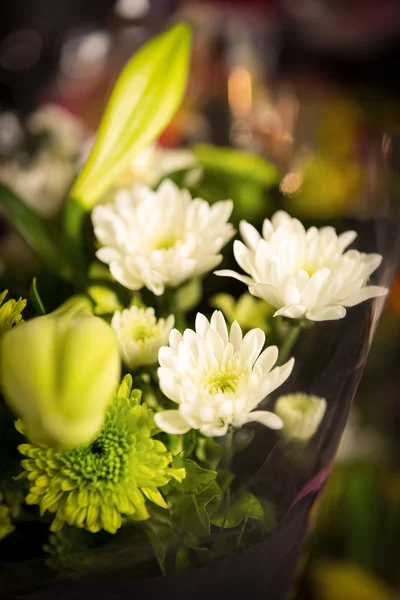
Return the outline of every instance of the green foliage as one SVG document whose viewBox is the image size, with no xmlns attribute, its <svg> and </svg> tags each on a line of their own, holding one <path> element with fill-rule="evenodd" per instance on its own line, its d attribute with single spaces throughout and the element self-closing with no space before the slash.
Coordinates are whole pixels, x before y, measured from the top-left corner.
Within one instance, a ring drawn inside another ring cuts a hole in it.
<svg viewBox="0 0 400 600">
<path fill-rule="evenodd" d="M 227 506 L 222 503 L 218 511 L 212 515 L 211 522 L 215 525 L 227 529 L 238 526 L 243 521 L 249 519 L 254 519 L 262 521 L 264 518 L 264 511 L 258 499 L 252 494 L 248 492 L 244 492 L 239 495 L 231 505 Z"/>
<path fill-rule="evenodd" d="M 230 176 L 234 178 L 241 178 L 249 182 L 256 183 L 264 187 L 269 187 L 278 181 L 278 173 L 276 167 L 259 156 L 255 154 L 247 153 L 228 148 L 218 147 L 210 145 L 200 145 L 192 149 L 200 165 L 208 171 L 217 173 L 222 176 Z"/>
<path fill-rule="evenodd" d="M 59 247 L 51 237 L 47 227 L 42 218 L 16 195 L 11 189 L 0 183 L 0 206 L 6 216 L 13 224 L 28 244 L 34 251 L 45 266 L 50 270 L 62 277 L 67 277 L 71 274 L 66 264 L 64 255 Z"/>
<path fill-rule="evenodd" d="M 46 314 L 46 311 L 42 300 L 39 293 L 37 286 L 37 280 L 35 276 L 32 281 L 29 293 L 29 297 L 32 304 L 36 312 L 36 314 L 42 316 Z"/>
<path fill-rule="evenodd" d="M 204 469 L 191 460 L 183 460 L 179 458 L 174 460 L 174 464 L 181 464 L 186 471 L 186 477 L 182 483 L 171 482 L 167 495 L 170 512 L 173 524 L 185 532 L 191 533 L 197 536 L 206 535 L 210 534 L 210 515 L 215 510 L 219 503 L 221 491 L 216 481 L 216 472 Z"/>
</svg>

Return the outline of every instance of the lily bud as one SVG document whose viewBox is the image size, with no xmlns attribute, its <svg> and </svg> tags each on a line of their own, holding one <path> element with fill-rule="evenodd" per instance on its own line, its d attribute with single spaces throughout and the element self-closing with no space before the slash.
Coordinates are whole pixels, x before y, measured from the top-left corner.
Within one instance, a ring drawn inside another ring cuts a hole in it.
<svg viewBox="0 0 400 600">
<path fill-rule="evenodd" d="M 91 442 L 104 423 L 105 410 L 119 380 L 120 372 L 120 359 L 117 338 L 111 327 L 103 320 L 86 313 L 70 311 L 59 311 L 52 314 L 36 318 L 7 332 L 0 340 L 0 381 L 6 400 L 17 415 L 22 418 L 25 433 L 33 443 L 49 446 L 73 447 Z"/>
<path fill-rule="evenodd" d="M 278 399 L 275 406 L 275 413 L 284 421 L 284 426 L 281 432 L 286 438 L 298 441 L 308 441 L 316 432 L 325 414 L 326 408 L 326 399 L 302 393 L 298 393 L 282 396 Z"/>
</svg>

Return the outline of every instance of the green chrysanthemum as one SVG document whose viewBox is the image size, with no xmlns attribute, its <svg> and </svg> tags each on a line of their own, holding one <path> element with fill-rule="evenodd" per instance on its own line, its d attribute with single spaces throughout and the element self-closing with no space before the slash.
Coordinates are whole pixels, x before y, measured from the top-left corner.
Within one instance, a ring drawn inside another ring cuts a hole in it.
<svg viewBox="0 0 400 600">
<path fill-rule="evenodd" d="M 6 504 L 3 504 L 3 496 L 4 495 L 0 494 L 0 541 L 15 529 L 11 522 L 10 513 L 9 509 Z"/>
<path fill-rule="evenodd" d="M 51 527 L 51 531 L 58 531 L 64 523 L 97 532 L 103 529 L 114 534 L 121 525 L 121 515 L 128 515 L 136 520 L 144 520 L 149 516 L 145 503 L 146 498 L 161 506 L 166 507 L 165 501 L 158 490 L 172 479 L 182 480 L 185 475 L 184 469 L 174 469 L 169 467 L 172 457 L 162 442 L 151 438 L 157 431 L 154 424 L 153 413 L 145 404 L 141 404 L 141 393 L 137 390 L 132 390 L 132 377 L 126 376 L 107 410 L 105 424 L 99 435 L 91 444 L 64 451 L 28 444 L 19 445 L 19 451 L 28 458 L 21 462 L 30 483 L 30 489 L 26 499 L 26 504 L 38 504 L 42 515 L 47 511 L 56 514 Z"/>
<path fill-rule="evenodd" d="M 16 324 L 22 320 L 22 316 L 21 314 L 26 305 L 26 300 L 22 300 L 22 297 L 18 300 L 9 300 L 3 304 L 3 302 L 9 290 L 4 290 L 0 295 L 0 336 L 10 329 Z"/>
</svg>

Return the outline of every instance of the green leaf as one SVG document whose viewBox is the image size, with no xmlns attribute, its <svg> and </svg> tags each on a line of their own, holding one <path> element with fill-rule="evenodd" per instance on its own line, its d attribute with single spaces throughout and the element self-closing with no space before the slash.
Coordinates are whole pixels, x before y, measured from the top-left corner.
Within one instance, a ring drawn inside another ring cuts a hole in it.
<svg viewBox="0 0 400 600">
<path fill-rule="evenodd" d="M 179 456 L 174 461 L 172 466 L 175 468 L 184 468 L 186 471 L 186 478 L 179 484 L 175 482 L 171 482 L 171 487 L 181 495 L 195 495 L 200 493 L 207 489 L 215 480 L 217 475 L 215 471 L 208 470 L 201 467 L 191 460 L 183 459 Z"/>
<path fill-rule="evenodd" d="M 37 288 L 37 280 L 35 276 L 32 281 L 29 292 L 29 297 L 34 308 L 37 314 L 42 316 L 46 314 L 46 311 Z"/>
<path fill-rule="evenodd" d="M 242 152 L 233 149 L 213 146 L 211 145 L 198 145 L 193 151 L 200 164 L 208 171 L 231 176 L 235 178 L 242 178 L 248 182 L 257 183 L 262 186 L 268 187 L 274 184 L 278 179 L 278 172 L 276 167 L 259 156 L 254 154 Z"/>
<path fill-rule="evenodd" d="M 208 464 L 212 469 L 216 469 L 221 459 L 222 451 L 221 445 L 216 442 L 215 439 L 211 438 L 199 437 L 197 442 L 196 453 L 196 458 L 202 462 Z"/>
<path fill-rule="evenodd" d="M 109 100 L 98 131 L 96 139 L 87 161 L 72 189 L 71 196 L 79 201 L 86 209 L 90 209 L 98 199 L 124 170 L 136 154 L 154 140 L 168 124 L 181 103 L 186 87 L 190 53 L 190 28 L 184 24 L 177 24 L 142 47 L 126 65 L 116 83 Z"/>
<path fill-rule="evenodd" d="M 167 569 L 165 564 L 168 550 L 176 544 L 176 539 L 170 526 L 166 524 L 161 524 L 156 522 L 152 519 L 150 519 L 143 525 L 142 525 L 145 532 L 148 537 L 161 570 L 163 574 L 166 574 Z"/>
<path fill-rule="evenodd" d="M 34 251 L 47 268 L 59 275 L 67 278 L 69 274 L 64 257 L 59 248 L 50 236 L 45 224 L 38 214 L 22 201 L 11 189 L 0 183 L 0 204 L 6 216 L 13 224 L 28 244 Z"/>
<path fill-rule="evenodd" d="M 255 496 L 248 492 L 243 492 L 237 499 L 227 510 L 226 506 L 223 502 L 217 512 L 212 516 L 211 521 L 214 525 L 228 529 L 238 526 L 243 521 L 249 519 L 264 520 L 264 512 L 260 502 Z"/>
<path fill-rule="evenodd" d="M 188 495 L 176 493 L 178 492 L 168 494 L 168 501 L 170 508 L 170 513 L 174 524 L 185 532 L 194 534 L 196 536 L 208 535 L 210 532 L 210 515 L 216 510 L 219 503 L 220 495 L 220 489 L 215 481 L 200 493 Z"/>
</svg>

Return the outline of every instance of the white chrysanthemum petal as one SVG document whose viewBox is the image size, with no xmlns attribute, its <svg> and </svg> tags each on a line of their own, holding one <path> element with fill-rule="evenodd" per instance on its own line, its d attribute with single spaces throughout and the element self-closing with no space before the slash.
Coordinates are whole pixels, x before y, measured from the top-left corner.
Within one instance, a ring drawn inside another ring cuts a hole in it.
<svg viewBox="0 0 400 600">
<path fill-rule="evenodd" d="M 346 314 L 346 308 L 339 306 L 333 306 L 327 307 L 306 312 L 306 318 L 312 321 L 317 321 L 336 320 L 344 318 Z"/>
<path fill-rule="evenodd" d="M 254 251 L 255 251 L 258 242 L 260 241 L 261 237 L 257 230 L 252 225 L 245 221 L 241 221 L 239 227 L 240 232 L 242 237 L 247 245 Z"/>
<path fill-rule="evenodd" d="M 181 342 L 183 338 L 182 334 L 176 329 L 172 329 L 169 335 L 169 339 L 168 342 L 170 346 L 172 349 L 176 349 L 179 345 Z"/>
<path fill-rule="evenodd" d="M 131 274 L 120 261 L 114 261 L 109 264 L 110 271 L 114 278 L 118 281 L 125 287 L 133 291 L 140 289 L 142 287 L 141 282 L 136 276 Z"/>
<path fill-rule="evenodd" d="M 201 313 L 197 313 L 195 321 L 195 328 L 196 332 L 200 337 L 205 338 L 210 327 L 210 324 L 206 317 Z"/>
<path fill-rule="evenodd" d="M 270 220 L 266 219 L 263 224 L 263 239 L 247 222 L 242 222 L 240 228 L 246 245 L 239 241 L 234 242 L 234 250 L 235 258 L 246 275 L 239 274 L 229 270 L 218 271 L 218 275 L 232 277 L 248 285 L 250 294 L 264 300 L 276 309 L 275 315 L 294 319 L 327 320 L 342 318 L 345 314 L 344 307 L 350 307 L 370 298 L 385 294 L 386 290 L 377 286 L 367 286 L 369 277 L 379 266 L 383 257 L 378 254 L 365 254 L 353 249 L 343 252 L 357 237 L 356 231 L 348 231 L 338 235 L 333 227 L 311 228 L 306 231 L 303 226 L 297 219 L 292 219 L 285 211 L 277 211 Z"/>
<path fill-rule="evenodd" d="M 252 285 L 253 281 L 251 277 L 241 275 L 233 271 L 228 269 L 223 269 L 225 270 L 220 270 L 215 272 L 214 274 L 218 276 L 228 276 L 238 280 L 247 285 Z"/>
<path fill-rule="evenodd" d="M 283 295 L 283 299 L 286 305 L 291 305 L 298 304 L 301 302 L 302 296 L 298 289 L 296 287 L 289 285 L 287 285 L 284 290 Z"/>
<path fill-rule="evenodd" d="M 265 334 L 260 328 L 256 328 L 249 331 L 244 337 L 241 346 L 241 353 L 243 360 L 248 361 L 252 366 L 259 355 L 265 342 Z"/>
<path fill-rule="evenodd" d="M 280 306 L 282 302 L 281 299 L 282 294 L 280 289 L 274 285 L 263 283 L 257 283 L 249 286 L 249 291 L 253 296 L 258 297 L 264 300 L 272 306 L 276 307 Z"/>
<path fill-rule="evenodd" d="M 281 418 L 277 415 L 271 412 L 267 411 L 254 411 L 247 414 L 244 423 L 257 422 L 272 429 L 277 430 L 281 429 L 283 426 L 283 422 Z"/>
<path fill-rule="evenodd" d="M 234 241 L 233 249 L 234 255 L 236 260 L 239 265 L 245 272 L 249 272 L 250 269 L 249 264 L 249 260 L 252 255 L 251 251 L 239 240 Z"/>
<path fill-rule="evenodd" d="M 182 417 L 178 410 L 171 410 L 167 411 L 159 412 L 154 415 L 155 423 L 159 429 L 167 433 L 176 435 L 183 434 L 189 431 L 191 428 Z"/>
<path fill-rule="evenodd" d="M 173 368 L 168 368 L 160 367 L 157 371 L 160 383 L 160 388 L 164 395 L 173 401 L 179 403 L 180 396 L 179 381 L 176 379 Z"/>
<path fill-rule="evenodd" d="M 347 297 L 347 299 L 342 303 L 346 307 L 350 307 L 369 299 L 386 295 L 389 291 L 388 289 L 378 286 L 368 286 L 363 288 L 362 288 L 353 294 Z"/>
<path fill-rule="evenodd" d="M 107 264 L 110 264 L 111 262 L 116 261 L 119 259 L 120 255 L 118 251 L 112 248 L 108 247 L 102 247 L 96 251 L 96 255 L 99 260 Z"/>
<path fill-rule="evenodd" d="M 214 328 L 219 334 L 224 344 L 228 344 L 228 332 L 226 322 L 221 311 L 218 310 L 213 313 L 210 324 L 212 328 Z"/>
<path fill-rule="evenodd" d="M 306 311 L 306 307 L 303 305 L 299 304 L 299 305 L 286 306 L 278 310 L 274 313 L 274 316 L 283 316 L 289 318 L 296 319 L 300 318 L 304 316 Z"/>
<path fill-rule="evenodd" d="M 306 286 L 301 295 L 301 303 L 307 306 L 313 306 L 317 299 L 321 289 L 327 281 L 331 274 L 330 270 L 326 268 L 323 268 L 314 273 L 309 280 L 308 284 Z"/>
<path fill-rule="evenodd" d="M 168 349 L 162 347 L 159 353 L 160 366 L 158 373 L 161 391 L 170 399 L 179 405 L 179 413 L 184 423 L 192 428 L 199 430 L 203 435 L 213 437 L 225 435 L 229 427 L 238 427 L 249 421 L 248 413 L 262 401 L 270 391 L 279 386 L 289 375 L 294 361 L 289 361 L 286 365 L 271 370 L 277 359 L 277 347 L 272 347 L 261 353 L 265 338 L 264 332 L 260 329 L 252 330 L 243 338 L 241 329 L 237 322 L 233 323 L 228 337 L 225 319 L 220 311 L 215 311 L 209 322 L 204 315 L 198 314 L 196 318 L 196 332 L 186 329 L 179 343 Z M 175 423 L 176 416 L 173 416 L 174 422 L 166 420 L 164 425 L 158 417 L 157 426 L 169 432 L 185 425 Z M 270 418 L 260 418 L 256 416 L 255 420 L 276 426 L 277 421 Z M 170 339 L 175 337 L 171 332 Z"/>
<path fill-rule="evenodd" d="M 343 233 L 338 236 L 338 240 L 340 245 L 341 250 L 344 251 L 357 237 L 357 232 L 350 230 Z"/>
<path fill-rule="evenodd" d="M 291 374 L 293 370 L 294 364 L 294 358 L 291 359 L 281 366 L 276 368 L 271 371 L 271 375 L 274 378 L 271 378 L 272 384 L 269 393 L 275 390 L 283 384 L 288 378 Z"/>
<path fill-rule="evenodd" d="M 187 190 L 180 190 L 171 180 L 164 180 L 156 192 L 142 185 L 135 185 L 129 190 L 121 190 L 116 196 L 113 204 L 95 207 L 92 212 L 92 220 L 96 237 L 104 247 L 98 253 L 98 258 L 109 265 L 113 277 L 128 289 L 137 290 L 145 286 L 156 295 L 163 295 L 166 286 L 175 287 L 191 277 L 203 274 L 217 267 L 222 260 L 221 249 L 233 236 L 235 232 L 231 224 L 227 222 L 233 206 L 232 201 L 217 202 L 212 207 L 202 199 L 193 200 Z"/>
<path fill-rule="evenodd" d="M 200 427 L 200 431 L 204 436 L 209 437 L 220 437 L 225 436 L 228 430 L 228 426 L 225 424 L 219 427 L 210 425 L 204 425 Z"/>
<path fill-rule="evenodd" d="M 277 346 L 270 346 L 261 353 L 255 364 L 256 367 L 261 369 L 265 373 L 270 371 L 276 363 L 278 358 L 278 350 Z"/>
<path fill-rule="evenodd" d="M 240 351 L 242 341 L 243 337 L 241 328 L 237 321 L 234 321 L 231 326 L 230 335 L 230 341 L 234 348 L 236 352 Z"/>
</svg>

